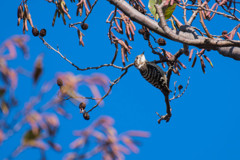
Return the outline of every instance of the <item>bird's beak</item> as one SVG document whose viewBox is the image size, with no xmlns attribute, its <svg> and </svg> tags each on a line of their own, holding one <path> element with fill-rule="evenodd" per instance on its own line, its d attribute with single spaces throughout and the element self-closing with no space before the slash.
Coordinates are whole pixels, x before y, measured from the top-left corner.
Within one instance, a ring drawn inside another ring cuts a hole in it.
<svg viewBox="0 0 240 160">
<path fill-rule="evenodd" d="M 144 51 L 143 53 L 140 55 L 144 55 Z"/>
</svg>

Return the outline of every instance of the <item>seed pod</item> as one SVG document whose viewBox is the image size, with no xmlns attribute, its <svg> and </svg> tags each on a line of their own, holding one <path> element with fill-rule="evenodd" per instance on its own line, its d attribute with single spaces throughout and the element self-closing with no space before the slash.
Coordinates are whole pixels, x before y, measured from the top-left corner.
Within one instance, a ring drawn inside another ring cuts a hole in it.
<svg viewBox="0 0 240 160">
<path fill-rule="evenodd" d="M 130 35 L 130 31 L 129 24 L 125 23 L 126 24 L 125 28 L 126 36 L 127 36 L 129 40 L 131 40 Z"/>
<path fill-rule="evenodd" d="M 222 33 L 223 36 L 228 34 L 228 33 L 225 29 Z"/>
<path fill-rule="evenodd" d="M 120 28 L 123 28 L 123 21 L 124 20 L 120 19 Z"/>
<path fill-rule="evenodd" d="M 62 11 L 60 11 L 60 15 L 61 14 L 64 25 L 66 25 L 66 20 L 64 14 L 64 12 Z"/>
<path fill-rule="evenodd" d="M 199 53 L 200 56 L 204 54 L 205 50 L 206 49 L 202 49 Z"/>
<path fill-rule="evenodd" d="M 206 67 L 203 59 L 202 56 L 200 57 L 201 67 L 204 74 L 205 72 L 205 67 Z"/>
<path fill-rule="evenodd" d="M 122 32 L 123 34 L 122 29 L 119 24 L 116 18 L 114 19 L 116 26 L 120 32 L 121 33 Z"/>
<path fill-rule="evenodd" d="M 67 12 L 70 10 L 68 9 L 66 4 L 64 0 L 63 3 L 64 1 L 64 6 Z"/>
<path fill-rule="evenodd" d="M 189 57 L 189 61 L 190 63 L 193 53 L 194 49 L 193 48 L 190 52 Z"/>
<path fill-rule="evenodd" d="M 87 23 L 83 23 L 82 25 L 81 23 L 81 27 L 83 30 L 87 30 L 88 28 L 88 24 Z"/>
<path fill-rule="evenodd" d="M 52 26 L 54 26 L 55 22 L 58 12 L 58 10 L 56 8 L 54 15 L 52 23 Z"/>
<path fill-rule="evenodd" d="M 87 0 L 87 3 L 90 9 L 92 9 L 92 8 L 91 4 L 89 0 Z"/>
<path fill-rule="evenodd" d="M 82 102 L 79 104 L 79 109 L 85 109 L 86 107 L 86 103 Z"/>
<path fill-rule="evenodd" d="M 46 29 L 41 29 L 40 32 L 40 36 L 43 37 L 46 35 Z"/>
<path fill-rule="evenodd" d="M 150 33 L 148 32 L 144 32 L 143 36 L 145 40 L 149 40 Z"/>
<path fill-rule="evenodd" d="M 57 84 L 59 87 L 63 86 L 63 82 L 62 79 L 58 78 L 57 80 Z"/>
<path fill-rule="evenodd" d="M 177 61 L 185 70 L 187 68 L 183 63 L 178 60 Z"/>
<path fill-rule="evenodd" d="M 237 35 L 240 40 L 240 33 L 238 32 L 237 31 Z"/>
<path fill-rule="evenodd" d="M 213 65 L 210 59 L 205 55 L 203 55 L 205 59 L 209 62 L 212 68 L 213 68 Z"/>
<path fill-rule="evenodd" d="M 24 16 L 23 18 L 23 34 L 25 34 L 25 31 L 28 31 L 27 22 L 26 18 Z"/>
<path fill-rule="evenodd" d="M 205 68 L 206 67 L 203 59 L 201 55 L 200 58 L 200 60 L 203 67 Z"/>
<path fill-rule="evenodd" d="M 145 30 L 144 29 L 140 29 L 139 28 L 138 33 L 143 35 L 145 32 Z"/>
<path fill-rule="evenodd" d="M 82 32 L 78 29 L 77 28 L 77 32 L 79 40 L 79 45 L 80 45 L 84 46 L 83 37 L 83 36 Z"/>
<path fill-rule="evenodd" d="M 69 19 L 71 19 L 71 17 L 68 13 L 68 9 L 66 5 L 65 1 L 61 1 L 60 6 L 62 11 L 66 14 Z"/>
<path fill-rule="evenodd" d="M 42 60 L 43 62 L 43 55 L 39 55 L 36 60 L 35 62 L 33 74 L 32 75 L 34 84 L 36 84 L 37 83 L 39 79 L 42 74 L 43 70 L 43 65 Z"/>
<path fill-rule="evenodd" d="M 37 28 L 32 28 L 32 33 L 34 37 L 35 35 L 35 37 L 39 35 L 39 32 Z"/>
<path fill-rule="evenodd" d="M 88 112 L 84 112 L 86 113 L 83 113 L 83 116 L 85 120 L 89 120 L 90 118 L 90 114 L 89 116 Z"/>
<path fill-rule="evenodd" d="M 32 14 L 28 13 L 27 18 L 32 28 L 34 27 L 32 20 L 31 15 Z"/>
<path fill-rule="evenodd" d="M 140 7 L 139 6 L 138 10 L 140 13 L 145 14 L 146 14 L 146 10 L 144 8 Z"/>
<path fill-rule="evenodd" d="M 27 20 L 28 19 L 23 18 L 24 20 L 25 30 L 28 31 Z"/>
<path fill-rule="evenodd" d="M 134 32 L 136 29 L 136 27 L 132 21 L 130 19 L 130 24 L 133 28 Z"/>
<path fill-rule="evenodd" d="M 1 97 L 5 94 L 6 90 L 6 89 L 1 87 L 0 90 L 0 97 Z"/>
<path fill-rule="evenodd" d="M 160 37 L 157 41 L 157 43 L 161 46 L 165 46 L 166 44 L 166 43 L 165 39 L 161 38 Z"/>
<path fill-rule="evenodd" d="M 165 64 L 163 62 L 161 63 L 163 68 L 165 68 Z"/>
<path fill-rule="evenodd" d="M 20 5 L 18 7 L 17 17 L 21 19 L 23 18 L 23 7 L 24 6 Z"/>
<path fill-rule="evenodd" d="M 123 66 L 126 66 L 124 56 L 125 58 L 125 53 L 124 52 L 126 51 L 122 45 L 121 47 L 121 55 Z"/>
<path fill-rule="evenodd" d="M 131 35 L 131 40 L 134 40 L 134 34 L 135 36 L 134 30 L 130 24 L 129 27 Z"/>
<path fill-rule="evenodd" d="M 82 16 L 83 8 L 83 4 L 82 3 L 78 5 L 76 6 L 78 6 L 76 15 L 78 16 L 80 13 L 80 16 Z"/>
<path fill-rule="evenodd" d="M 20 24 L 21 18 L 18 18 L 17 25 L 18 27 Z"/>
<path fill-rule="evenodd" d="M 83 3 L 85 10 L 85 14 L 88 15 L 90 11 L 85 0 L 83 2 Z"/>
<path fill-rule="evenodd" d="M 183 87 L 184 86 L 180 85 L 178 87 L 179 93 L 180 91 Z"/>
<path fill-rule="evenodd" d="M 61 15 L 59 10 L 57 10 L 58 15 L 57 13 L 58 18 L 60 18 L 60 14 Z"/>
<path fill-rule="evenodd" d="M 197 59 L 197 55 L 195 55 L 192 65 L 192 69 L 194 67 Z"/>
<path fill-rule="evenodd" d="M 25 2 L 24 7 L 25 10 L 24 10 L 27 14 L 29 12 L 27 4 Z"/>
</svg>

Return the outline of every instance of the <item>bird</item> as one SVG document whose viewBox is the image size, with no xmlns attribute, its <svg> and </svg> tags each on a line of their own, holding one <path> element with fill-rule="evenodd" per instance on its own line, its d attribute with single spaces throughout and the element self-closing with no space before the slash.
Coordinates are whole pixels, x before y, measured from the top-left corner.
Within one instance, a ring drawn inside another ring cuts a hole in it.
<svg viewBox="0 0 240 160">
<path fill-rule="evenodd" d="M 143 78 L 146 80 L 155 87 L 159 89 L 165 96 L 169 95 L 169 94 L 171 91 L 168 87 L 167 77 L 165 72 L 159 66 L 153 62 L 150 62 L 146 60 L 144 53 L 142 53 L 135 58 L 134 65 L 140 72 Z"/>
</svg>

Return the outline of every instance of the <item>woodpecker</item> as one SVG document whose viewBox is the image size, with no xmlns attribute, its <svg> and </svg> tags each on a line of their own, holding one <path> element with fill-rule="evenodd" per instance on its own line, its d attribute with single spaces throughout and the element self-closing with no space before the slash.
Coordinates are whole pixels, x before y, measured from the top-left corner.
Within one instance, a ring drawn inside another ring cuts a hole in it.
<svg viewBox="0 0 240 160">
<path fill-rule="evenodd" d="M 144 79 L 145 79 L 151 84 L 155 87 L 161 90 L 161 91 L 166 97 L 171 92 L 168 87 L 167 82 L 167 77 L 165 72 L 156 64 L 152 62 L 147 61 L 143 52 L 142 54 L 138 55 L 135 59 L 134 63 L 135 67 L 139 70 Z"/>
</svg>

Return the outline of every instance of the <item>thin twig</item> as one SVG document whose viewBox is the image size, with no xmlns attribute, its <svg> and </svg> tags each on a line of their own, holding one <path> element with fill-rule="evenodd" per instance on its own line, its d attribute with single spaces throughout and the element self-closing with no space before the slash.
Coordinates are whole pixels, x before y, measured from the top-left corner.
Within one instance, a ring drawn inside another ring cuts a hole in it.
<svg viewBox="0 0 240 160">
<path fill-rule="evenodd" d="M 65 57 L 67 56 L 63 56 L 61 52 L 60 52 L 58 48 L 58 50 L 54 48 L 48 43 L 42 38 L 44 37 L 40 37 L 40 38 L 47 47 L 52 50 L 58 54 L 65 60 L 77 69 L 77 70 L 84 71 L 92 69 L 99 69 L 103 67 L 109 67 L 109 66 L 122 70 L 124 70 L 132 66 L 134 64 L 132 63 L 124 67 L 118 66 L 114 64 L 103 64 L 99 66 L 95 67 L 80 68 L 67 58 Z"/>
<path fill-rule="evenodd" d="M 209 38 L 213 38 L 211 34 L 209 32 L 205 24 L 203 19 L 203 15 L 202 11 L 199 11 L 200 19 L 200 23 L 201 23 L 203 28 L 205 32 Z M 201 5 L 201 0 L 198 0 L 198 5 Z"/>
<path fill-rule="evenodd" d="M 185 88 L 181 94 L 180 93 L 176 96 L 175 97 L 176 87 L 175 88 L 174 96 L 170 99 L 168 100 L 171 101 L 175 99 L 180 98 L 182 95 L 183 97 L 183 95 L 186 91 L 190 81 L 190 77 L 189 77 Z M 175 84 L 174 83 L 174 85 L 175 85 Z"/>
<path fill-rule="evenodd" d="M 84 24 L 88 17 L 91 13 L 98 0 L 95 0 L 92 6 L 91 7 L 90 11 L 89 12 L 86 16 L 83 21 L 74 23 L 73 24 L 69 24 L 69 27 L 72 27 L 79 24 Z"/>
<path fill-rule="evenodd" d="M 192 5 L 188 4 L 185 6 L 189 7 L 187 6 L 194 7 L 198 7 L 197 9 L 191 8 L 185 8 L 187 10 L 194 10 L 194 15 L 199 11 L 203 10 L 206 11 L 207 11 L 218 14 L 219 15 L 221 15 L 225 17 L 233 20 L 240 21 L 240 19 L 235 16 L 230 15 L 217 11 L 210 9 L 204 8 L 203 6 L 204 2 L 202 5 Z M 184 4 L 178 4 L 178 6 L 182 8 L 183 9 L 184 9 Z M 191 25 L 190 20 L 191 19 L 190 17 L 188 24 L 190 23 Z M 192 20 L 191 21 L 192 23 Z"/>
<path fill-rule="evenodd" d="M 126 74 L 128 70 L 128 68 L 124 71 L 125 72 L 118 77 L 118 78 L 113 81 L 109 87 L 109 89 L 105 95 L 99 100 L 97 104 L 92 107 L 88 112 L 87 110 L 88 114 L 90 112 L 98 106 L 103 100 L 105 98 L 109 95 L 111 91 L 113 86 L 118 83 L 123 76 L 126 75 Z"/>
<path fill-rule="evenodd" d="M 183 19 L 185 24 L 189 23 L 187 21 L 186 10 L 187 12 L 186 8 L 186 5 L 188 1 L 189 0 L 184 1 L 186 0 L 182 0 L 183 2 Z"/>
</svg>

